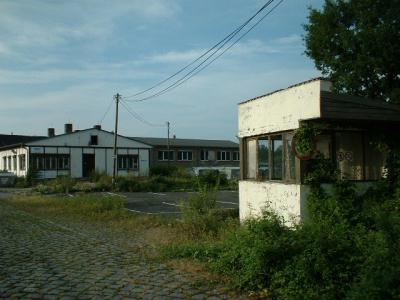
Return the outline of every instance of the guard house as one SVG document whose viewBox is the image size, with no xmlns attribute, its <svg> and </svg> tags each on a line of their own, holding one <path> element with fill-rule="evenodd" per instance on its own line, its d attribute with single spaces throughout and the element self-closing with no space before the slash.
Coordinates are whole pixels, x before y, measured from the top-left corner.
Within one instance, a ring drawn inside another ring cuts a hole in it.
<svg viewBox="0 0 400 300">
<path fill-rule="evenodd" d="M 362 188 L 384 176 L 385 164 L 385 155 L 373 145 L 374 134 L 378 129 L 381 133 L 394 132 L 400 128 L 400 106 L 388 103 L 384 101 L 336 94 L 331 91 L 331 82 L 321 79 L 315 79 L 239 103 L 239 127 L 241 167 L 241 179 L 239 183 L 240 219 L 259 216 L 266 207 L 274 210 L 284 217 L 287 222 L 296 222 L 306 216 L 306 200 L 309 187 L 304 183 L 309 166 L 316 157 L 329 161 L 339 169 L 342 178 L 357 182 L 357 187 Z M 301 124 L 312 124 L 323 128 L 313 139 L 313 150 L 309 157 L 300 156 L 296 151 L 294 135 Z"/>
</svg>

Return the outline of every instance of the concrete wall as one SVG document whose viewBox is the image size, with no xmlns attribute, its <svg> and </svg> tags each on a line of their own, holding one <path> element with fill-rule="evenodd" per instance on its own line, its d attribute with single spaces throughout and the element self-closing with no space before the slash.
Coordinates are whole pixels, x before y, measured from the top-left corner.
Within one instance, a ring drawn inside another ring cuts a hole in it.
<svg viewBox="0 0 400 300">
<path fill-rule="evenodd" d="M 249 218 L 255 218 L 262 215 L 263 210 L 267 209 L 271 209 L 284 217 L 289 224 L 299 221 L 304 209 L 305 199 L 305 194 L 301 192 L 301 186 L 297 184 L 291 184 L 276 182 L 240 181 L 239 184 L 239 204 L 240 220 L 243 221 Z"/>
<path fill-rule="evenodd" d="M 0 153 L 0 169 L 3 170 L 8 170 L 8 171 L 13 173 L 18 176 L 25 176 L 27 171 L 28 161 L 28 157 L 27 152 L 28 154 L 27 148 L 23 147 L 19 147 L 13 149 L 2 151 Z M 19 155 L 25 155 L 25 163 L 24 170 L 21 170 Z M 16 156 L 17 162 L 17 168 L 16 170 L 13 168 L 14 164 L 13 162 L 14 156 Z M 7 165 L 8 163 L 8 157 L 12 157 L 11 164 L 11 169 L 9 169 Z M 5 167 L 3 161 L 3 156 L 7 158 L 7 163 Z"/>
<path fill-rule="evenodd" d="M 310 187 L 306 185 L 282 183 L 277 182 L 239 181 L 239 206 L 240 220 L 243 221 L 247 219 L 260 217 L 264 209 L 270 209 L 274 211 L 278 214 L 284 217 L 287 225 L 292 225 L 303 219 L 308 218 L 307 203 L 307 198 L 310 192 Z M 356 193 L 361 194 L 363 193 L 374 184 L 371 182 L 357 182 L 355 185 Z M 333 193 L 333 184 L 323 184 L 322 187 L 329 195 Z"/>
<path fill-rule="evenodd" d="M 295 129 L 299 127 L 299 120 L 312 119 L 320 117 L 320 94 L 321 90 L 330 90 L 330 83 L 324 81 L 316 80 L 280 91 L 243 103 L 239 104 L 239 137 L 244 137 L 270 133 Z"/>
</svg>

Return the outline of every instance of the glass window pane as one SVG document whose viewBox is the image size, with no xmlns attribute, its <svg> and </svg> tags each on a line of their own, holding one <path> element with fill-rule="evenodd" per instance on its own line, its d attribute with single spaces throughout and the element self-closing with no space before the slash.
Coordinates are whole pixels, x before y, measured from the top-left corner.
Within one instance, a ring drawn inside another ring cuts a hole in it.
<svg viewBox="0 0 400 300">
<path fill-rule="evenodd" d="M 357 132 L 337 132 L 336 135 L 336 156 L 338 167 L 340 171 L 342 178 L 352 180 L 362 180 L 363 178 L 362 166 L 363 160 L 363 153 L 362 148 L 363 146 L 361 133 Z"/>
<path fill-rule="evenodd" d="M 295 168 L 295 154 L 293 150 L 292 142 L 293 136 L 292 134 L 286 134 L 285 137 L 286 142 L 285 147 L 284 171 L 285 173 L 283 177 L 287 180 L 292 180 L 296 179 Z"/>
<path fill-rule="evenodd" d="M 283 145 L 282 136 L 274 136 L 272 140 L 272 156 L 273 154 L 272 160 L 273 164 L 272 173 L 272 179 L 282 179 L 283 175 L 283 163 L 282 165 L 283 159 Z"/>
<path fill-rule="evenodd" d="M 268 138 L 260 138 L 257 143 L 258 147 L 258 177 L 262 179 L 269 179 L 269 142 Z"/>
<path fill-rule="evenodd" d="M 246 178 L 249 179 L 255 179 L 256 177 L 256 171 L 257 159 L 256 155 L 257 151 L 257 146 L 256 141 L 255 139 L 251 139 L 246 141 L 246 157 L 247 155 L 246 164 Z"/>
</svg>

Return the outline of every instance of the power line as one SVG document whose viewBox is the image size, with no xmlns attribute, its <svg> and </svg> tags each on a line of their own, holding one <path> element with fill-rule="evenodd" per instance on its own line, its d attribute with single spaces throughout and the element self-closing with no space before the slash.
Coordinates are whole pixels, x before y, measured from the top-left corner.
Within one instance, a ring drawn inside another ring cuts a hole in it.
<svg viewBox="0 0 400 300">
<path fill-rule="evenodd" d="M 114 99 L 112 99 L 107 108 L 101 119 L 100 119 L 98 124 L 101 125 L 109 111 L 110 111 L 112 105 L 114 101 Z"/>
<path fill-rule="evenodd" d="M 281 0 L 259 20 L 236 40 L 210 61 L 206 65 L 199 69 L 198 69 L 202 64 L 208 60 L 208 59 L 191 71 L 186 74 L 181 78 L 172 84 L 160 91 L 152 95 L 138 99 L 130 100 L 130 102 L 139 102 L 143 101 L 160 96 L 178 87 L 190 79 L 195 76 L 203 70 L 220 57 L 235 45 L 255 27 L 261 22 L 281 4 L 285 0 Z"/>
<path fill-rule="evenodd" d="M 220 50 L 231 40 L 246 26 L 259 14 L 275 0 L 269 0 L 254 14 L 245 22 L 228 35 L 223 39 L 190 63 L 179 70 L 170 76 L 154 85 L 142 91 L 123 98 L 128 99 L 145 93 L 163 84 L 184 71 L 207 55 L 209 56 L 193 69 L 189 72 L 184 75 L 184 77 L 188 76 L 196 70 L 207 61 L 215 54 Z M 172 86 L 168 86 L 167 89 L 171 87 Z M 212 53 L 208 55 L 211 51 Z M 136 100 L 131 100 L 134 101 Z"/>
<path fill-rule="evenodd" d="M 152 123 L 148 121 L 141 116 L 130 108 L 127 104 L 126 101 L 122 100 L 121 99 L 120 103 L 125 109 L 129 114 L 137 120 L 149 126 L 156 127 L 165 127 L 165 125 L 157 124 Z"/>
</svg>

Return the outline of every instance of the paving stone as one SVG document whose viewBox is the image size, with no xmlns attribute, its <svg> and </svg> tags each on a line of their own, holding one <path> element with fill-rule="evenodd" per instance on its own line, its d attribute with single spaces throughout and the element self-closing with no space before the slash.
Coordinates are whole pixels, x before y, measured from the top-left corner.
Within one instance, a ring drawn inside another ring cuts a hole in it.
<svg viewBox="0 0 400 300">
<path fill-rule="evenodd" d="M 152 249 L 143 244 L 143 239 L 139 236 L 128 240 L 124 237 L 113 236 L 109 233 L 107 228 L 87 227 L 72 222 L 64 223 L 50 222 L 20 211 L 0 200 L 0 299 L 6 298 L 25 299 L 43 299 L 47 300 L 58 299 L 66 300 L 71 299 L 205 299 L 209 300 L 226 299 L 234 299 L 227 294 L 227 289 L 223 286 L 214 287 L 207 292 L 200 290 L 198 285 L 199 279 L 194 275 L 190 275 L 171 269 L 164 264 L 148 262 L 143 256 L 144 252 Z"/>
</svg>

